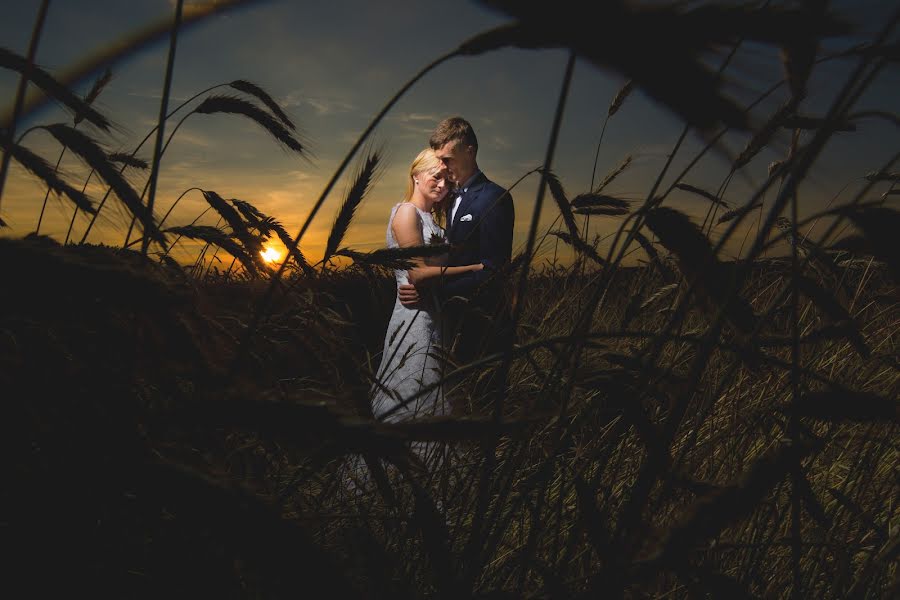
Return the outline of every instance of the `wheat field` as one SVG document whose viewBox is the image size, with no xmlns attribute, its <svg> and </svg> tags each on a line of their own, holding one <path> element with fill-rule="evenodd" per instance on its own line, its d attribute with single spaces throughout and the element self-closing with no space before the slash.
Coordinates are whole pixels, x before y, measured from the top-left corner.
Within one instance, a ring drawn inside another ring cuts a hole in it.
<svg viewBox="0 0 900 600">
<path fill-rule="evenodd" d="M 152 162 L 144 159 L 159 125 L 130 153 L 110 152 L 105 141 L 110 122 L 93 105 L 111 79 L 106 73 L 83 98 L 26 57 L 0 47 L 0 63 L 71 110 L 71 122 L 36 126 L 86 165 L 107 192 L 96 198 L 29 146 L 16 124 L 30 108 L 18 101 L 3 132 L 2 183 L 13 162 L 32 176 L 44 200 L 35 204 L 36 231 L 0 236 L 5 283 L 0 294 L 0 383 L 6 407 L 3 435 L 8 478 L 0 493 L 8 586 L 35 598 L 82 591 L 105 597 L 620 598 L 890 598 L 900 593 L 898 489 L 898 283 L 896 153 L 866 172 L 861 192 L 800 219 L 801 188 L 831 138 L 870 118 L 896 128 L 898 116 L 886 110 L 860 110 L 855 102 L 873 81 L 897 72 L 896 16 L 868 43 L 825 55 L 818 42 L 845 33 L 848 26 L 817 3 L 646 7 L 608 3 L 619 33 L 599 41 L 575 6 L 554 13 L 529 3 L 487 2 L 507 12 L 512 24 L 473 36 L 455 51 L 430 63 L 385 104 L 342 161 L 297 232 L 227 190 L 186 189 L 178 198 L 154 197 L 159 158 L 186 118 L 204 113 L 253 122 L 281 148 L 307 160 L 308 146 L 282 105 L 259 85 L 240 78 L 203 91 L 160 116 L 168 137 L 158 136 Z M 375 422 L 368 405 L 395 291 L 392 271 L 435 249 L 356 251 L 346 232 L 383 166 L 384 153 L 365 142 L 396 101 L 425 74 L 455 57 L 483 55 L 503 47 L 569 50 L 544 164 L 520 176 L 540 180 L 526 240 L 502 276 L 516 338 L 502 351 L 463 365 L 448 360 L 445 389 L 453 410 L 449 415 L 398 423 Z M 610 185 L 633 165 L 631 157 L 598 173 L 599 139 L 590 190 L 571 195 L 552 162 L 576 58 L 627 72 L 629 81 L 604 107 L 609 122 L 637 88 L 684 119 L 684 132 L 642 200 L 620 198 Z M 767 121 L 751 128 L 749 109 L 723 95 L 719 75 L 728 70 L 729 52 L 748 41 L 782 48 L 785 80 L 759 95 L 783 100 Z M 771 165 L 767 180 L 739 203 L 724 201 L 724 189 L 781 131 L 792 139 L 784 158 Z M 847 59 L 855 65 L 826 114 L 811 116 L 803 110 L 807 82 L 820 63 Z M 697 184 L 693 168 L 726 131 L 746 130 L 747 144 L 733 159 L 717 191 Z M 304 236 L 338 181 L 347 182 L 320 261 L 304 254 Z M 40 233 L 46 203 L 56 201 L 72 212 L 70 231 L 60 239 Z M 688 131 L 702 131 L 707 144 L 680 174 L 671 167 Z M 667 53 L 648 63 L 627 52 L 636 34 L 659 38 Z M 700 223 L 667 201 L 674 189 L 696 196 L 709 210 Z M 187 194 L 201 195 L 207 208 L 191 222 L 176 222 L 174 209 Z M 119 224 L 125 241 L 115 247 L 90 238 L 97 218 Z M 696 50 L 723 45 L 718 71 L 699 60 Z M 726 259 L 722 248 L 737 235 L 745 236 L 740 260 Z M 289 250 L 281 261 L 265 260 L 265 245 L 276 240 Z M 534 257 L 552 247 L 574 259 L 537 263 Z M 549 228 L 537 227 L 543 204 L 559 214 Z M 598 223 L 612 224 L 612 237 L 594 235 Z M 423 461 L 421 447 L 441 458 Z"/>
</svg>

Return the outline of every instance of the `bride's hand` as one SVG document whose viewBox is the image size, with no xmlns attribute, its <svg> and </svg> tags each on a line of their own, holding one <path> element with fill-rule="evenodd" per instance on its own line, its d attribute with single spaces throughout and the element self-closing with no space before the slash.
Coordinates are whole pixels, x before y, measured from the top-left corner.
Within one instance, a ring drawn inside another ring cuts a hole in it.
<svg viewBox="0 0 900 600">
<path fill-rule="evenodd" d="M 401 304 L 409 308 L 414 307 L 417 305 L 420 299 L 417 288 L 413 285 L 407 284 L 403 284 L 398 287 L 398 294 Z"/>
</svg>

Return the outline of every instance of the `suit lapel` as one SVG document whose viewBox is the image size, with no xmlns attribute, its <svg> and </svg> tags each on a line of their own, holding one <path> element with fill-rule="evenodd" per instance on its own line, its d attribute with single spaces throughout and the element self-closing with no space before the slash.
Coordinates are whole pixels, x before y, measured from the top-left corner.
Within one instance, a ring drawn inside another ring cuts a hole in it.
<svg viewBox="0 0 900 600">
<path fill-rule="evenodd" d="M 448 204 L 445 210 L 445 220 L 446 226 L 445 230 L 447 239 L 448 241 L 452 241 L 452 227 L 453 225 L 451 217 L 452 217 L 452 203 L 448 203 Z"/>
</svg>

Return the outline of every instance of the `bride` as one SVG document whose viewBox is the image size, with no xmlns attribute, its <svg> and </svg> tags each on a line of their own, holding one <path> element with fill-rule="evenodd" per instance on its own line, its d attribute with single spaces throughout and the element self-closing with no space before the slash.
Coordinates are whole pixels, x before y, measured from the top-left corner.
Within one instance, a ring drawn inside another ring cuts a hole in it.
<svg viewBox="0 0 900 600">
<path fill-rule="evenodd" d="M 423 416 L 441 415 L 446 413 L 442 391 L 436 383 L 440 380 L 442 364 L 437 352 L 441 339 L 437 308 L 432 295 L 426 295 L 417 307 L 409 308 L 396 299 L 385 337 L 381 363 L 377 374 L 377 383 L 373 386 L 372 407 L 375 418 L 386 421 L 398 421 Z M 444 220 L 450 183 L 446 167 L 430 148 L 419 153 L 410 167 L 405 200 L 392 208 L 386 235 L 389 249 L 444 242 L 444 231 L 440 225 Z M 449 267 L 443 266 L 445 256 L 437 258 L 416 259 L 416 266 L 408 270 L 395 270 L 396 286 L 411 283 L 422 290 L 436 284 L 444 277 L 482 269 L 482 264 Z M 430 388 L 429 392 L 415 398 L 422 388 Z"/>
</svg>

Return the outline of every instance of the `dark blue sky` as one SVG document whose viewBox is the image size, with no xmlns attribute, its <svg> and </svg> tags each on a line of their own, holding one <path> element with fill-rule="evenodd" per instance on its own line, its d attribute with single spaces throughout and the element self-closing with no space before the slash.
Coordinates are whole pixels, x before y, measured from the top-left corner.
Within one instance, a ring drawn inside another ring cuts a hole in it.
<svg viewBox="0 0 900 600">
<path fill-rule="evenodd" d="M 171 105 L 207 87 L 236 79 L 248 79 L 268 90 L 297 122 L 315 155 L 309 162 L 284 152 L 254 124 L 236 117 L 193 115 L 177 133 L 160 173 L 157 205 L 163 212 L 185 188 L 196 186 L 250 201 L 295 232 L 339 161 L 379 108 L 414 72 L 474 34 L 509 20 L 475 2 L 368 2 L 344 0 L 305 3 L 270 0 L 216 16 L 187 31 L 179 38 Z M 409 162 L 427 142 L 428 133 L 441 118 L 458 113 L 472 121 L 480 140 L 479 164 L 490 177 L 506 187 L 542 161 L 566 60 L 566 52 L 506 49 L 478 57 L 455 59 L 439 67 L 410 91 L 377 129 L 373 140 L 387 149 L 386 170 L 358 212 L 344 244 L 364 251 L 384 245 L 385 222 L 391 206 L 400 199 Z M 172 0 L 53 0 L 36 59 L 44 67 L 57 75 L 87 56 L 173 12 Z M 609 123 L 599 155 L 598 179 L 629 154 L 634 164 L 606 192 L 642 202 L 682 128 L 680 122 L 637 90 Z M 588 190 L 596 143 L 609 102 L 624 81 L 620 75 L 577 62 L 554 165 L 570 196 Z M 131 149 L 155 123 L 168 45 L 165 40 L 113 66 L 115 77 L 96 104 L 122 128 L 105 142 L 113 149 Z M 803 213 L 822 206 L 847 186 L 837 200 L 848 199 L 861 183 L 861 177 L 881 164 L 899 146 L 896 130 L 876 120 L 835 138 L 802 189 Z M 777 52 L 760 46 L 746 46 L 728 72 L 730 92 L 746 101 L 782 77 Z M 43 193 L 30 177 L 14 167 L 3 198 L 2 217 L 12 226 L 4 233 L 20 236 L 34 229 Z M 31 0 L 6 7 L 0 29 L 0 45 L 24 55 L 39 2 Z M 883 23 L 892 2 L 834 1 L 835 10 L 859 26 L 860 35 L 831 43 L 838 48 L 857 42 Z M 783 157 L 789 136 L 784 131 L 772 149 L 762 152 L 728 188 L 725 200 L 739 206 L 764 178 L 768 162 Z M 842 61 L 822 65 L 813 78 L 804 112 L 817 115 L 827 108 L 853 63 Z M 900 86 L 895 70 L 885 71 L 859 102 L 859 109 L 897 110 Z M 306 253 L 318 257 L 347 182 L 337 186 L 303 242 Z M 536 195 L 537 179 L 534 175 L 514 190 L 517 214 L 516 245 L 523 244 Z M 727 161 L 708 155 L 684 180 L 715 191 L 729 171 Z M 187 195 L 167 223 L 187 224 L 206 207 L 201 195 Z M 64 236 L 70 208 L 53 202 L 42 230 L 55 236 Z M 121 218 L 112 212 L 91 239 L 115 244 L 125 236 Z M 33 133 L 25 143 L 54 163 L 59 150 L 45 133 Z M 707 205 L 685 194 L 672 196 L 672 204 L 701 220 Z M 51 106 L 34 114 L 25 125 L 69 120 L 63 111 Z M 672 176 L 702 147 L 693 135 L 675 159 Z M 0 79 L 5 111 L 11 106 L 17 77 L 2 71 Z M 760 123 L 787 95 L 781 91 L 753 114 Z M 611 232 L 620 221 L 606 217 L 591 220 L 596 232 Z M 81 184 L 87 171 L 69 157 L 62 165 Z M 735 154 L 744 146 L 747 134 L 729 134 L 724 143 Z M 550 202 L 541 221 L 546 227 L 556 215 Z M 102 187 L 93 184 L 87 191 L 102 197 Z M 742 236 L 727 251 L 737 253 Z M 149 144 L 141 155 L 149 159 Z"/>
</svg>

